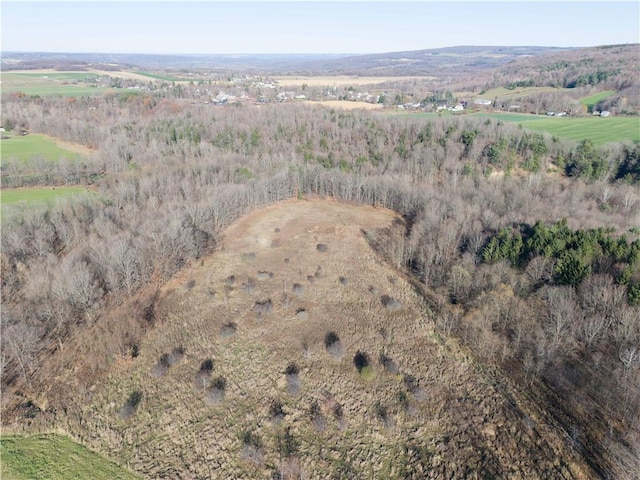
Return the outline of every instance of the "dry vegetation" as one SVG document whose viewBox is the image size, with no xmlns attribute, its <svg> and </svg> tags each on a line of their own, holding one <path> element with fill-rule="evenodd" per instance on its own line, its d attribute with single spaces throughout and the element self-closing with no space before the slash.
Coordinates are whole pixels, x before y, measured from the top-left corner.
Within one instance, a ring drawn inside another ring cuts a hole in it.
<svg viewBox="0 0 640 480">
<path fill-rule="evenodd" d="M 62 429 L 148 477 L 262 478 L 278 472 L 282 477 L 469 478 L 632 478 L 639 469 L 640 393 L 640 231 L 640 154 L 631 141 L 598 148 L 591 141 L 567 142 L 488 119 L 391 117 L 367 111 L 340 111 L 301 104 L 217 107 L 193 102 L 188 89 L 144 93 L 128 92 L 78 99 L 3 96 L 3 124 L 81 144 L 94 152 L 79 161 L 48 162 L 40 158 L 2 163 L 2 186 L 93 184 L 100 195 L 27 211 L 2 221 L 2 428 L 19 431 Z M 566 217 L 564 237 L 579 239 L 577 251 L 550 241 L 537 250 L 527 243 L 536 224 L 543 231 Z"/>
<path fill-rule="evenodd" d="M 286 202 L 248 215 L 227 230 L 216 252 L 160 288 L 153 307 L 158 321 L 140 344 L 137 356 L 114 365 L 103 382 L 68 402 L 64 427 L 86 443 L 147 477 L 265 478 L 277 472 L 285 478 L 468 478 L 472 476 L 586 478 L 588 470 L 562 437 L 547 426 L 547 414 L 498 373 L 482 366 L 452 339 L 436 331 L 433 315 L 404 276 L 385 265 L 368 245 L 363 231 L 403 223 L 392 211 L 319 200 Z M 337 331 L 344 352 L 338 357 L 325 350 L 325 334 Z M 244 292 L 240 283 L 262 271 L 273 272 L 273 277 L 257 281 L 254 290 Z M 274 307 L 267 312 L 254 312 L 253 304 L 269 299 Z M 170 363 L 165 354 L 180 346 L 185 355 Z M 64 381 L 75 390 L 75 373 L 68 372 Z M 304 283 L 304 293 L 294 297 L 291 286 Z M 235 325 L 233 337 L 220 334 L 231 322 Z M 396 298 L 397 308 L 385 308 L 385 298 Z M 158 376 L 157 365 L 164 358 L 165 372 Z M 308 312 L 308 319 L 295 315 L 302 307 Z M 331 249 L 326 252 L 317 251 L 319 241 Z M 132 392 L 140 392 L 141 398 L 132 398 Z M 255 253 L 250 261 L 242 254 Z M 346 286 L 339 277 L 350 279 Z"/>
<path fill-rule="evenodd" d="M 376 110 L 381 109 L 385 106 L 381 104 L 374 104 L 363 102 L 342 101 L 336 100 L 329 100 L 327 101 L 305 101 L 304 103 L 311 105 L 317 105 L 329 108 L 335 108 L 343 110 L 355 110 L 359 109 L 366 110 Z"/>
<path fill-rule="evenodd" d="M 414 81 L 431 81 L 436 79 L 436 77 L 422 76 L 409 76 L 405 77 L 389 76 L 354 76 L 336 75 L 334 76 L 275 76 L 271 77 L 280 85 L 286 87 L 306 85 L 310 87 L 333 87 L 356 86 L 363 86 L 376 85 L 391 82 Z"/>
</svg>

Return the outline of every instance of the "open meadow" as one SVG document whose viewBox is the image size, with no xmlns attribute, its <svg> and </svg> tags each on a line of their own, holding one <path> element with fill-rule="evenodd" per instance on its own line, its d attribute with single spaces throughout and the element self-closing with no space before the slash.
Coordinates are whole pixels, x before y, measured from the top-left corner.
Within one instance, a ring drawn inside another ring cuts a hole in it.
<svg viewBox="0 0 640 480">
<path fill-rule="evenodd" d="M 73 480 L 83 478 L 90 478 L 94 480 L 134 480 L 140 478 L 98 454 L 62 435 L 54 434 L 43 434 L 30 436 L 7 435 L 0 437 L 0 478 L 11 480 L 51 479 L 58 480 Z"/>
<path fill-rule="evenodd" d="M 421 76 L 393 77 L 389 76 L 383 77 L 335 75 L 337 76 L 277 76 L 271 77 L 277 82 L 279 86 L 286 87 L 293 87 L 305 85 L 312 87 L 318 87 L 325 86 L 329 87 L 375 85 L 390 82 L 400 82 L 410 80 L 433 80 L 437 77 L 425 76 Z"/>
<path fill-rule="evenodd" d="M 50 205 L 58 201 L 65 199 L 94 194 L 84 186 L 61 186 L 57 187 L 49 186 L 44 186 L 40 187 L 14 188 L 0 190 L 0 195 L 1 215 L 3 219 L 9 216 L 16 211 L 20 211 L 25 208 L 29 208 L 34 205 Z"/>
<path fill-rule="evenodd" d="M 39 96 L 58 95 L 63 96 L 82 96 L 99 95 L 110 89 L 98 87 L 93 81 L 99 76 L 95 73 L 87 72 L 63 72 L 45 71 L 36 73 L 30 72 L 17 72 L 13 71 L 0 73 L 2 93 L 21 93 L 32 96 L 38 95 Z"/>
<path fill-rule="evenodd" d="M 16 135 L 3 137 L 0 141 L 0 148 L 2 163 L 11 160 L 15 160 L 24 162 L 34 157 L 39 156 L 49 161 L 58 161 L 61 159 L 74 159 L 80 156 L 80 152 L 87 153 L 90 151 L 85 147 L 66 144 L 64 148 L 60 146 L 60 141 L 44 135 L 36 134 L 29 134 L 21 136 Z"/>
<path fill-rule="evenodd" d="M 586 138 L 591 139 L 595 145 L 603 145 L 610 142 L 617 142 L 630 141 L 635 142 L 640 141 L 640 117 L 610 117 L 606 118 L 596 117 L 583 117 L 579 118 L 539 116 L 522 114 L 492 113 L 474 115 L 496 119 L 505 122 L 516 122 L 526 129 L 537 131 L 546 132 L 554 136 L 579 141 Z"/>
</svg>

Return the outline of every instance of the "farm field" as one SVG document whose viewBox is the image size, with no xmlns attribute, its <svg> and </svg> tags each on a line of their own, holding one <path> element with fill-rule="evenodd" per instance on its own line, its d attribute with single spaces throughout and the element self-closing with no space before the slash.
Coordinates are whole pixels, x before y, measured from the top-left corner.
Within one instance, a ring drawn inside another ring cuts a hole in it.
<svg viewBox="0 0 640 480">
<path fill-rule="evenodd" d="M 149 72 L 141 71 L 131 72 L 135 75 L 146 79 L 163 80 L 161 81 L 175 82 L 188 81 L 191 79 L 180 77 L 174 76 L 167 74 Z"/>
<path fill-rule="evenodd" d="M 2 189 L 0 192 L 0 203 L 4 206 L 9 204 L 13 204 L 21 202 L 46 202 L 73 195 L 78 195 L 87 193 L 87 188 L 83 186 L 65 186 L 57 187 L 46 186 L 42 187 L 30 187 L 24 188 Z"/>
<path fill-rule="evenodd" d="M 547 92 L 559 92 L 568 89 L 549 87 L 517 87 L 513 89 L 509 89 L 505 87 L 499 87 L 487 91 L 482 94 L 475 95 L 475 98 L 493 99 L 497 97 L 502 98 L 520 97 Z M 457 92 L 456 95 L 460 95 Z"/>
<path fill-rule="evenodd" d="M 83 83 L 86 79 L 94 78 L 98 77 L 97 73 L 87 72 L 53 72 L 44 71 L 36 73 L 30 72 L 16 72 L 2 73 L 0 77 L 2 81 L 1 87 L 2 93 L 20 92 L 29 95 L 36 95 L 45 96 L 49 95 L 72 96 L 84 96 L 101 94 L 111 89 L 99 88 L 95 85 Z"/>
<path fill-rule="evenodd" d="M 597 145 L 603 145 L 610 142 L 623 141 L 640 141 L 640 118 L 628 117 L 612 117 L 606 118 L 596 117 L 576 118 L 536 116 L 532 115 L 497 113 L 481 113 L 473 116 L 493 118 L 506 122 L 518 122 L 526 129 L 545 132 L 563 138 L 579 141 L 585 138 L 589 138 Z"/>
<path fill-rule="evenodd" d="M 0 213 L 2 218 L 7 218 L 13 212 L 20 211 L 26 206 L 37 204 L 50 204 L 65 198 L 77 197 L 87 195 L 93 195 L 93 193 L 83 186 L 64 186 L 58 187 L 45 186 L 41 187 L 32 187 L 5 189 L 0 190 Z"/>
<path fill-rule="evenodd" d="M 96 480 L 134 480 L 140 478 L 118 466 L 104 457 L 71 440 L 66 436 L 55 434 L 44 434 L 26 437 L 9 435 L 0 437 L 0 452 L 2 460 L 0 464 L 0 477 L 4 479 L 19 480 L 44 479 L 67 480 L 85 478 L 90 478 Z"/>
<path fill-rule="evenodd" d="M 604 99 L 616 93 L 616 92 L 612 90 L 600 92 L 599 93 L 582 98 L 580 101 L 581 104 L 588 107 L 594 105 Z"/>
<path fill-rule="evenodd" d="M 36 156 L 41 156 L 50 161 L 57 161 L 62 158 L 73 159 L 79 157 L 79 152 L 70 151 L 72 149 L 63 148 L 53 139 L 43 135 L 33 134 L 22 136 L 10 136 L 1 140 L 0 145 L 1 158 L 3 162 L 14 159 L 21 161 L 26 161 Z M 76 147 L 70 147 L 76 150 L 81 150 Z"/>
<path fill-rule="evenodd" d="M 305 101 L 304 104 L 314 105 L 318 105 L 331 108 L 335 108 L 347 110 L 361 109 L 370 110 L 375 110 L 383 108 L 383 105 L 379 104 L 373 104 L 365 102 L 342 101 L 336 100 L 331 100 L 327 101 Z"/>
<path fill-rule="evenodd" d="M 433 80 L 437 77 L 420 76 L 420 77 L 413 76 L 403 77 L 377 77 L 355 76 L 337 75 L 335 76 L 276 76 L 272 77 L 281 87 L 290 87 L 306 85 L 311 87 L 326 86 L 370 85 L 380 84 L 388 82 L 396 82 L 410 80 Z"/>
</svg>

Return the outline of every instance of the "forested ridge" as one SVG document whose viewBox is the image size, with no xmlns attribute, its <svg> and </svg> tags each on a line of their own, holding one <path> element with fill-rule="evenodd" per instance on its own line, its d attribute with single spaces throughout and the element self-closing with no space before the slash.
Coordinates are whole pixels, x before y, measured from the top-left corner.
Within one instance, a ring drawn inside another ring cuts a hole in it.
<svg viewBox="0 0 640 480">
<path fill-rule="evenodd" d="M 28 208 L 2 219 L 2 384 L 20 395 L 3 395 L 3 419 L 16 418 L 9 412 L 47 381 L 47 357 L 70 337 L 103 320 L 105 309 L 115 307 L 147 285 L 160 283 L 213 250 L 224 229 L 243 214 L 274 202 L 317 195 L 393 209 L 406 219 L 406 228 L 366 232 L 371 242 L 393 265 L 411 274 L 430 305 L 437 327 L 460 338 L 482 360 L 502 367 L 522 383 L 556 397 L 559 423 L 572 433 L 576 448 L 595 461 L 594 471 L 637 466 L 640 400 L 640 246 L 640 157 L 638 144 L 611 144 L 599 149 L 587 139 L 577 144 L 486 119 L 427 119 L 341 111 L 301 105 L 284 105 L 218 108 L 138 94 L 122 94 L 80 99 L 12 97 L 3 99 L 3 116 L 17 126 L 88 146 L 96 151 L 82 162 L 2 159 L 2 186 L 85 184 L 94 187 L 98 195 L 46 208 Z M 144 330 L 123 326 L 107 358 L 96 358 L 96 374 L 116 356 L 131 354 Z"/>
</svg>

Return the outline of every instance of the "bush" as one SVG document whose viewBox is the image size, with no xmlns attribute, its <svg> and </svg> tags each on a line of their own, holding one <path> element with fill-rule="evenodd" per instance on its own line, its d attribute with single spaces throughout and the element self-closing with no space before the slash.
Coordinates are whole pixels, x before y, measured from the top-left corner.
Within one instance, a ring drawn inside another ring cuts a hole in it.
<svg viewBox="0 0 640 480">
<path fill-rule="evenodd" d="M 285 370 L 285 374 L 288 375 L 298 375 L 299 372 L 299 368 L 298 367 L 295 363 L 291 362 L 293 363 L 289 363 Z"/>
<path fill-rule="evenodd" d="M 199 372 L 204 373 L 211 373 L 213 369 L 214 363 L 212 359 L 207 359 L 202 362 L 200 367 Z"/>
<path fill-rule="evenodd" d="M 142 399 L 143 395 L 139 390 L 134 390 L 129 396 L 126 401 L 124 405 L 120 410 L 119 415 L 121 418 L 126 419 L 130 418 L 134 414 L 138 407 Z"/>
<path fill-rule="evenodd" d="M 256 466 L 262 465 L 262 456 L 263 444 L 261 438 L 256 433 L 246 430 L 241 434 L 241 439 L 243 444 L 242 451 L 242 457 L 248 460 Z"/>
<path fill-rule="evenodd" d="M 206 402 L 212 405 L 217 405 L 221 403 L 224 399 L 226 388 L 227 383 L 224 377 L 219 376 L 211 381 L 209 390 L 205 399 Z"/>
<path fill-rule="evenodd" d="M 326 425 L 326 420 L 317 401 L 315 399 L 311 404 L 308 413 L 309 417 L 311 421 L 312 425 L 317 432 L 320 432 L 324 430 Z"/>
<path fill-rule="evenodd" d="M 212 359 L 206 359 L 201 363 L 199 371 L 196 374 L 194 380 L 194 387 L 196 391 L 200 391 L 205 390 L 210 376 L 213 369 L 214 364 Z"/>
<path fill-rule="evenodd" d="M 335 358 L 341 358 L 343 354 L 343 350 L 342 345 L 340 339 L 336 333 L 330 330 L 325 336 L 324 342 L 326 350 L 329 354 Z"/>
<path fill-rule="evenodd" d="M 258 313 L 260 316 L 269 314 L 272 310 L 273 306 L 272 301 L 271 299 L 269 299 L 265 300 L 259 301 L 254 304 L 254 311 Z"/>
<path fill-rule="evenodd" d="M 289 394 L 293 396 L 297 395 L 299 393 L 300 387 L 299 369 L 295 363 L 290 363 L 285 370 L 286 378 Z"/>
<path fill-rule="evenodd" d="M 228 322 L 230 323 L 225 323 L 221 328 L 220 333 L 220 337 L 224 339 L 230 338 L 235 336 L 237 332 L 237 325 L 232 322 Z"/>
<path fill-rule="evenodd" d="M 302 295 L 304 292 L 304 286 L 299 283 L 294 283 L 292 287 L 293 293 L 298 296 Z"/>
<path fill-rule="evenodd" d="M 276 423 L 280 423 L 284 418 L 285 414 L 282 403 L 277 400 L 273 400 L 269 407 L 269 416 L 272 422 Z"/>
<path fill-rule="evenodd" d="M 393 298 L 387 295 L 383 295 L 381 298 L 381 302 L 384 307 L 388 310 L 392 311 L 400 309 L 402 305 L 401 301 Z"/>
<path fill-rule="evenodd" d="M 365 368 L 370 366 L 370 361 L 368 355 L 364 352 L 358 351 L 354 357 L 353 360 L 354 365 L 360 374 Z"/>
<path fill-rule="evenodd" d="M 379 358 L 379 362 L 382 367 L 383 367 L 385 371 L 392 374 L 396 374 L 400 371 L 399 370 L 395 362 L 389 357 L 386 354 L 382 353 Z"/>
</svg>

